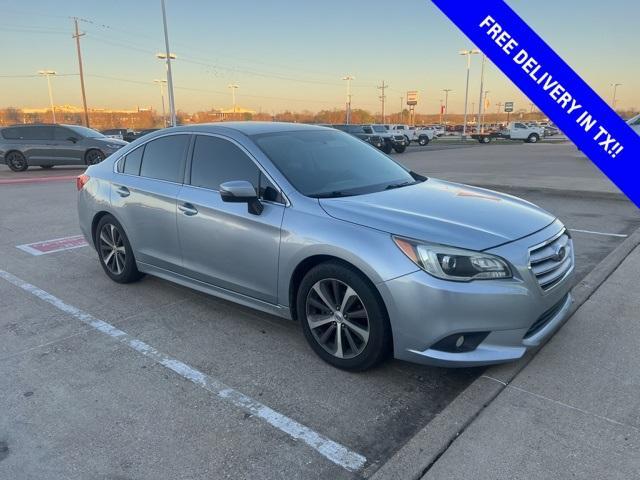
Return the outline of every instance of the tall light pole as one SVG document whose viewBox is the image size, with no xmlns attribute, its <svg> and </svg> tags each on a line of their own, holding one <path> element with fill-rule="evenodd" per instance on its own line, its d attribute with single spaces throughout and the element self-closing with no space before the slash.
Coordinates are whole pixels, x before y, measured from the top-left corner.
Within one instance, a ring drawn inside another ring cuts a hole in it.
<svg viewBox="0 0 640 480">
<path fill-rule="evenodd" d="M 443 99 L 439 99 L 440 104 L 439 115 L 439 124 L 442 125 L 443 125 L 443 115 L 442 117 L 443 111 Z"/>
<path fill-rule="evenodd" d="M 78 17 L 73 17 L 75 29 L 75 33 L 71 36 L 76 40 L 77 54 L 79 66 L 79 72 L 81 87 L 81 92 L 83 104 L 84 113 L 85 121 L 85 126 L 89 128 L 89 120 L 85 89 L 83 67 L 82 57 L 81 55 L 80 38 L 86 34 L 84 33 L 80 33 L 78 23 Z"/>
<path fill-rule="evenodd" d="M 233 113 L 235 116 L 236 110 L 236 101 L 235 92 L 239 87 L 239 85 L 235 84 L 230 84 L 229 83 L 228 88 L 231 89 L 232 95 L 232 101 Z"/>
<path fill-rule="evenodd" d="M 612 102 L 611 107 L 612 105 L 612 109 L 615 109 L 616 103 L 617 87 L 623 85 L 620 83 L 614 83 L 609 85 L 612 87 L 613 87 L 613 91 Z"/>
<path fill-rule="evenodd" d="M 163 20 L 165 44 L 165 57 L 167 69 L 167 75 L 168 91 L 171 125 L 176 127 L 176 115 L 173 85 L 171 63 L 172 56 L 170 52 L 168 34 L 165 4 L 165 0 L 161 0 L 161 5 Z"/>
<path fill-rule="evenodd" d="M 342 78 L 342 80 L 347 81 L 347 93 L 346 116 L 346 124 L 350 124 L 351 118 L 351 101 L 352 97 L 351 92 L 351 81 L 355 79 L 355 77 L 351 75 L 347 75 Z"/>
<path fill-rule="evenodd" d="M 154 79 L 154 83 L 155 83 L 159 84 L 160 88 L 161 97 L 162 109 L 162 119 L 163 127 L 167 127 L 166 116 L 165 107 L 164 86 L 167 82 L 167 80 L 165 79 Z"/>
<path fill-rule="evenodd" d="M 458 54 L 466 56 L 467 60 L 466 77 L 465 97 L 464 106 L 464 119 L 463 124 L 462 139 L 466 139 L 467 117 L 468 99 L 469 83 L 471 55 L 478 54 L 482 53 L 476 49 L 471 49 L 469 50 L 460 50 Z"/>
<path fill-rule="evenodd" d="M 478 133 L 483 133 L 482 113 L 483 103 L 483 91 L 484 85 L 483 87 L 484 77 L 484 70 L 486 61 L 486 57 L 483 53 L 482 56 L 481 70 L 480 81 L 479 105 L 478 116 L 478 123 L 479 121 L 478 129 Z"/>
<path fill-rule="evenodd" d="M 445 92 L 445 96 L 444 113 L 444 122 L 446 128 L 448 113 L 448 98 L 449 92 L 452 92 L 452 89 L 444 89 L 441 91 Z"/>
<path fill-rule="evenodd" d="M 491 92 L 485 89 L 483 98 L 484 106 L 483 120 L 483 124 L 485 119 L 484 117 L 486 114 L 487 109 L 488 111 L 488 104 L 487 106 L 488 98 L 488 94 Z"/>
<path fill-rule="evenodd" d="M 47 78 L 48 90 L 49 97 L 52 114 L 53 123 L 55 124 L 56 122 L 55 110 L 53 98 L 51 82 L 50 77 L 56 75 L 56 71 L 52 70 L 39 70 L 38 74 Z"/>
<path fill-rule="evenodd" d="M 400 114 L 399 116 L 400 120 L 401 125 L 402 124 L 404 120 L 403 111 L 404 100 L 404 96 L 400 96 Z"/>
</svg>

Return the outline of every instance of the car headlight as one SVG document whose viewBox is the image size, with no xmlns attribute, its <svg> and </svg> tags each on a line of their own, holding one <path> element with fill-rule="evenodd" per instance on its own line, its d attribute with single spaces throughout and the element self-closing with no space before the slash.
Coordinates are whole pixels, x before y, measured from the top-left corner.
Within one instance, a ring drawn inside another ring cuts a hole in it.
<svg viewBox="0 0 640 480">
<path fill-rule="evenodd" d="M 482 252 L 467 250 L 435 244 L 428 244 L 394 236 L 393 240 L 403 253 L 421 268 L 435 277 L 442 279 L 456 281 L 466 281 L 486 279 L 495 279 L 512 278 L 512 273 L 507 263 L 502 259 L 496 256 Z"/>
<path fill-rule="evenodd" d="M 110 149 L 115 150 L 122 148 L 123 145 L 117 144 L 106 144 L 106 148 Z"/>
</svg>

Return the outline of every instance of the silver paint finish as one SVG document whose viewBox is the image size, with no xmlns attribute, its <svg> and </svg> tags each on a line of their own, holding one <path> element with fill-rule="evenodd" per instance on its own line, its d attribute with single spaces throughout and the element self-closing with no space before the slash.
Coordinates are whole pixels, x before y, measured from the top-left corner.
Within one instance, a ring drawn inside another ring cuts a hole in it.
<svg viewBox="0 0 640 480">
<path fill-rule="evenodd" d="M 495 363 L 518 358 L 530 347 L 552 333 L 569 310 L 564 308 L 537 334 L 523 341 L 525 332 L 542 314 L 565 297 L 573 281 L 572 271 L 550 292 L 542 292 L 528 266 L 530 249 L 563 231 L 563 223 L 534 205 L 514 197 L 482 189 L 430 179 L 421 184 L 367 195 L 320 200 L 303 196 L 294 189 L 248 136 L 255 133 L 322 128 L 303 125 L 249 122 L 184 126 L 160 131 L 132 143 L 107 160 L 86 170 L 91 179 L 77 197 L 81 229 L 91 243 L 91 225 L 99 212 L 111 212 L 123 226 L 129 238 L 140 270 L 214 295 L 284 317 L 291 316 L 289 292 L 294 271 L 305 259 L 322 256 L 341 259 L 361 271 L 377 288 L 390 316 L 395 357 L 420 363 L 455 366 Z M 222 136 L 240 145 L 286 196 L 286 205 L 266 201 L 261 215 L 249 214 L 246 204 L 222 202 L 218 191 L 119 174 L 114 166 L 119 158 L 135 147 L 172 132 Z M 485 250 L 507 260 L 515 273 L 512 279 L 454 282 L 437 279 L 422 271 L 398 249 L 391 239 L 392 234 L 473 250 Z M 457 332 L 492 332 L 473 352 L 444 354 L 429 348 L 439 340 Z M 117 190 L 124 185 L 131 193 L 124 197 Z"/>
</svg>

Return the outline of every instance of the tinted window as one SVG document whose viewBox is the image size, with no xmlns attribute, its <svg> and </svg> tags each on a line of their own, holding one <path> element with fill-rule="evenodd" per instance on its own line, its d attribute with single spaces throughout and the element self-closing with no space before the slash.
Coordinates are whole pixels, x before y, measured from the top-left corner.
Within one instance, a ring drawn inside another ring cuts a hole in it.
<svg viewBox="0 0 640 480">
<path fill-rule="evenodd" d="M 128 154 L 124 158 L 120 163 L 118 167 L 118 171 L 133 175 L 140 175 L 140 167 L 145 147 L 144 146 L 134 150 Z"/>
<path fill-rule="evenodd" d="M 90 138 L 99 138 L 104 136 L 103 134 L 95 130 L 82 126 L 74 125 L 66 127 L 74 132 L 75 136 Z"/>
<path fill-rule="evenodd" d="M 144 151 L 140 173 L 141 176 L 162 180 L 174 182 L 181 182 L 182 174 L 182 162 L 190 137 L 189 135 L 173 135 L 153 140 L 146 144 Z M 125 162 L 125 170 L 126 172 L 128 162 Z"/>
<path fill-rule="evenodd" d="M 299 131 L 257 135 L 253 137 L 256 143 L 298 191 L 305 195 L 313 197 L 351 195 L 383 190 L 388 186 L 416 182 L 404 168 L 376 149 L 353 137 L 337 131 L 319 131 Z"/>
<path fill-rule="evenodd" d="M 225 182 L 235 180 L 245 180 L 251 182 L 256 188 L 259 184 L 259 177 L 260 171 L 253 161 L 236 145 L 226 140 L 217 137 L 205 136 L 197 136 L 193 153 L 191 172 L 191 185 L 218 190 L 220 185 Z"/>
<path fill-rule="evenodd" d="M 368 134 L 373 134 L 373 132 L 372 128 L 368 126 L 363 126 L 365 127 L 362 127 L 364 132 Z"/>
<path fill-rule="evenodd" d="M 54 132 L 54 139 L 57 140 L 66 140 L 72 137 L 78 139 L 79 139 L 79 136 L 69 129 L 64 127 L 55 127 Z"/>
<path fill-rule="evenodd" d="M 21 137 L 21 130 L 23 129 L 17 128 L 6 128 L 2 130 L 2 136 L 6 139 L 20 139 Z"/>
<path fill-rule="evenodd" d="M 18 127 L 11 130 L 16 130 L 18 136 L 13 138 L 20 138 L 26 140 L 53 140 L 53 127 L 49 126 L 29 126 L 27 127 Z"/>
</svg>

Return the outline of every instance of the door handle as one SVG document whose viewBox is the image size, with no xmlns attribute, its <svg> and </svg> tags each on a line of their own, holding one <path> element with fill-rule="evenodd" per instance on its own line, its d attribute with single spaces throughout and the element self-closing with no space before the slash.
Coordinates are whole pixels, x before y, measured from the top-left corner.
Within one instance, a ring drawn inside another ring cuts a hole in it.
<svg viewBox="0 0 640 480">
<path fill-rule="evenodd" d="M 184 214 L 188 216 L 192 216 L 197 214 L 199 212 L 198 211 L 192 204 L 188 203 L 178 204 L 178 210 L 182 212 Z"/>
<path fill-rule="evenodd" d="M 116 192 L 119 196 L 124 197 L 128 197 L 130 194 L 130 192 L 128 188 L 124 186 L 121 186 L 116 188 Z"/>
</svg>

